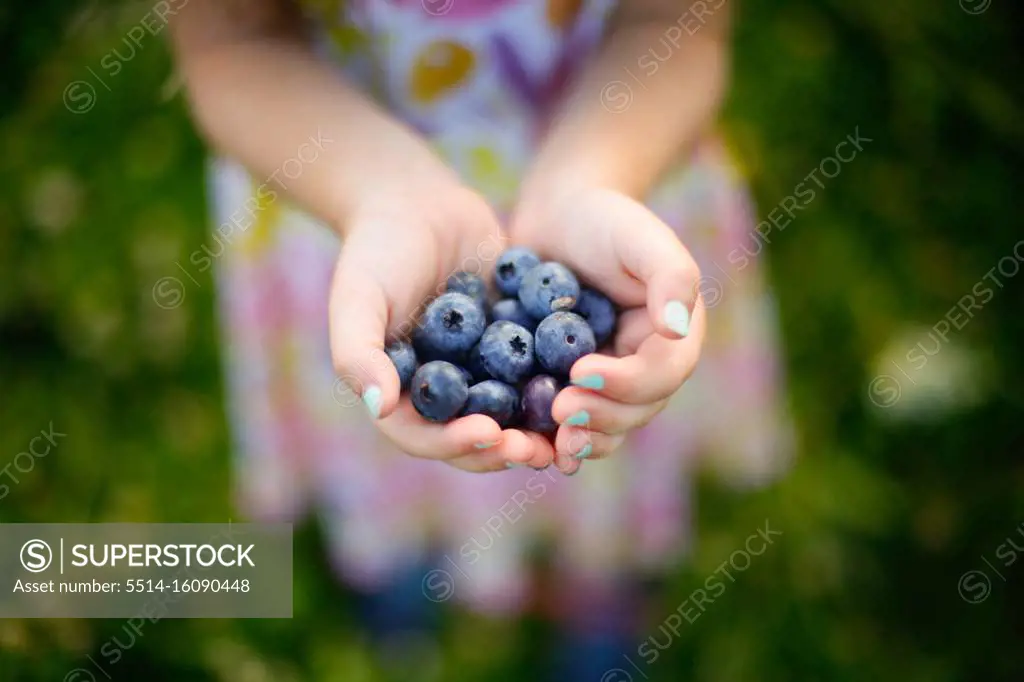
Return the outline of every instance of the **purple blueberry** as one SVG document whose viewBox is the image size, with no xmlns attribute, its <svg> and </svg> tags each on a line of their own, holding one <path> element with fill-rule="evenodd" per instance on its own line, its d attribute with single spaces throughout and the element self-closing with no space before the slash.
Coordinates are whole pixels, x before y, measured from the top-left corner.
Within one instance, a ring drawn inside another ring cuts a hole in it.
<svg viewBox="0 0 1024 682">
<path fill-rule="evenodd" d="M 561 387 L 555 378 L 547 375 L 538 375 L 531 379 L 523 389 L 521 400 L 521 411 L 525 427 L 529 430 L 539 433 L 551 433 L 557 430 L 558 425 L 554 420 L 551 413 L 551 407 Z"/>
<path fill-rule="evenodd" d="M 482 414 L 492 418 L 503 428 L 509 425 L 515 416 L 519 405 L 519 395 L 513 387 L 505 383 L 493 379 L 481 382 L 470 387 L 466 404 L 463 410 L 463 415 L 476 414 Z"/>
<path fill-rule="evenodd" d="M 526 311 L 538 320 L 545 318 L 553 312 L 561 310 L 572 310 L 580 294 L 580 288 L 577 278 L 568 268 L 556 262 L 545 262 L 531 269 L 523 278 L 518 293 L 518 297 Z"/>
<path fill-rule="evenodd" d="M 400 380 L 401 390 L 407 390 L 411 380 L 418 366 L 417 356 L 412 346 L 409 342 L 395 340 L 386 346 L 385 352 L 397 370 Z"/>
<path fill-rule="evenodd" d="M 548 371 L 558 375 L 568 375 L 571 367 L 580 357 L 596 351 L 596 342 L 593 331 L 581 316 L 570 312 L 555 312 L 541 321 L 536 330 L 535 349 L 538 361 Z"/>
<path fill-rule="evenodd" d="M 484 368 L 494 378 L 507 383 L 514 384 L 526 378 L 532 373 L 534 366 L 534 339 L 529 330 L 512 322 L 503 320 L 492 323 L 484 332 L 479 345 L 479 353 Z"/>
<path fill-rule="evenodd" d="M 520 325 L 532 332 L 536 328 L 537 320 L 527 313 L 521 302 L 516 298 L 507 298 L 499 301 L 494 304 L 491 310 L 491 315 L 494 320 L 506 320 Z"/>
<path fill-rule="evenodd" d="M 597 345 L 601 346 L 611 337 L 616 321 L 616 313 L 614 305 L 606 296 L 591 288 L 583 288 L 573 311 L 586 320 L 594 334 Z"/>
<path fill-rule="evenodd" d="M 453 292 L 462 293 L 472 298 L 482 306 L 487 305 L 487 297 L 486 284 L 480 276 L 469 272 L 462 271 L 452 274 L 447 281 L 447 292 Z"/>
<path fill-rule="evenodd" d="M 450 363 L 442 361 L 431 361 L 421 366 L 415 373 L 411 382 L 410 393 L 412 404 L 420 415 L 433 422 L 446 422 L 458 415 L 468 400 L 469 388 L 463 370 Z"/>
<path fill-rule="evenodd" d="M 517 296 L 523 276 L 530 270 L 541 263 L 536 253 L 526 247 L 512 247 L 503 252 L 497 260 L 495 272 L 495 282 L 498 289 L 504 296 Z"/>
<path fill-rule="evenodd" d="M 417 334 L 417 339 L 424 352 L 424 358 L 436 354 L 443 356 L 452 356 L 469 351 L 479 340 L 484 331 L 486 324 L 483 308 L 471 297 L 459 292 L 448 292 L 438 297 L 427 306 Z"/>
</svg>

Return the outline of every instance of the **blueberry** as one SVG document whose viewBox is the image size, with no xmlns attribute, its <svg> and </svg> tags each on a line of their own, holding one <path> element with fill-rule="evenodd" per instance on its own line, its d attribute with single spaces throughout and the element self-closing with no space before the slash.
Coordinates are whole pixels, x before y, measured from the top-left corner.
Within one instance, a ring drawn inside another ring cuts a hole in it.
<svg viewBox="0 0 1024 682">
<path fill-rule="evenodd" d="M 456 365 L 462 365 L 465 359 L 466 353 L 459 351 L 443 351 L 437 348 L 430 343 L 428 341 L 423 327 L 417 327 L 414 331 L 412 337 L 412 344 L 417 355 L 418 360 L 422 363 L 438 360 L 449 362 Z"/>
<path fill-rule="evenodd" d="M 605 296 L 596 290 L 588 288 L 583 288 L 573 311 L 586 320 L 593 332 L 598 346 L 603 345 L 611 335 L 616 321 L 616 313 L 613 303 Z"/>
<path fill-rule="evenodd" d="M 580 287 L 576 278 L 570 270 L 561 264 L 553 262 L 547 262 L 533 268 L 523 277 L 518 296 L 526 311 L 535 318 L 541 319 L 558 310 L 569 310 L 574 307 L 580 294 Z"/>
<path fill-rule="evenodd" d="M 529 330 L 512 322 L 501 320 L 491 324 L 484 333 L 479 346 L 479 352 L 483 366 L 492 377 L 510 384 L 514 384 L 528 377 L 534 368 L 534 338 Z"/>
<path fill-rule="evenodd" d="M 519 396 L 515 389 L 507 384 L 496 380 L 486 380 L 470 387 L 466 404 L 463 410 L 463 415 L 476 414 L 482 414 L 492 418 L 503 428 L 509 425 L 515 416 L 519 406 Z"/>
<path fill-rule="evenodd" d="M 506 296 L 517 296 L 523 276 L 530 270 L 540 264 L 540 258 L 531 250 L 524 247 L 512 247 L 503 252 L 497 260 L 495 272 L 495 282 L 499 291 Z"/>
<path fill-rule="evenodd" d="M 469 353 L 464 367 L 470 372 L 475 382 L 482 382 L 493 378 L 487 370 L 483 363 L 480 353 L 480 344 L 477 344 Z"/>
<path fill-rule="evenodd" d="M 538 375 L 531 379 L 523 389 L 521 400 L 521 408 L 524 424 L 527 429 L 540 433 L 551 433 L 557 430 L 558 425 L 554 420 L 551 414 L 551 407 L 561 387 L 556 379 L 547 375 Z"/>
<path fill-rule="evenodd" d="M 404 341 L 393 341 L 385 347 L 386 354 L 395 366 L 398 372 L 400 379 L 401 390 L 407 390 L 411 380 L 417 368 L 418 364 L 417 357 L 412 345 Z"/>
<path fill-rule="evenodd" d="M 443 361 L 431 361 L 421 366 L 414 374 L 410 391 L 412 404 L 420 415 L 433 422 L 446 422 L 457 416 L 468 400 L 469 389 L 463 371 L 454 365 Z"/>
<path fill-rule="evenodd" d="M 536 328 L 537 320 L 527 313 L 521 302 L 516 298 L 506 298 L 495 303 L 491 310 L 493 320 L 506 320 L 520 325 L 532 332 Z"/>
<path fill-rule="evenodd" d="M 579 358 L 596 350 L 596 341 L 593 332 L 585 320 L 577 314 L 569 312 L 555 312 L 541 321 L 536 330 L 535 345 L 537 359 L 544 368 L 555 374 L 568 375 L 570 368 Z"/>
<path fill-rule="evenodd" d="M 416 336 L 419 351 L 422 347 L 425 357 L 437 354 L 444 356 L 452 356 L 469 351 L 479 340 L 483 333 L 486 325 L 483 308 L 469 296 L 456 292 L 447 292 L 428 304 Z"/>
<path fill-rule="evenodd" d="M 487 296 L 486 285 L 482 278 L 478 275 L 463 271 L 452 274 L 447 281 L 447 292 L 453 292 L 462 293 L 469 296 L 479 303 L 481 306 L 485 306 L 487 302 Z"/>
</svg>

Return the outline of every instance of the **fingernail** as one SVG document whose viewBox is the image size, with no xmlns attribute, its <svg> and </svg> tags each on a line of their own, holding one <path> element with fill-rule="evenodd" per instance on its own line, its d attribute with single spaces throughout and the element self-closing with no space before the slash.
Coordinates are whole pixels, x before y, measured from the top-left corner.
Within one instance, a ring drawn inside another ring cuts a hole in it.
<svg viewBox="0 0 1024 682">
<path fill-rule="evenodd" d="M 362 400 L 373 419 L 379 419 L 382 406 L 382 391 L 378 386 L 372 385 L 366 389 L 362 395 Z"/>
<path fill-rule="evenodd" d="M 516 463 L 510 462 L 506 462 L 506 468 L 509 469 L 521 468 L 527 465 Z"/>
<path fill-rule="evenodd" d="M 565 476 L 570 477 L 574 476 L 579 473 L 582 468 L 582 465 L 579 465 L 573 472 L 564 474 Z"/>
<path fill-rule="evenodd" d="M 572 426 L 583 426 L 589 423 L 590 415 L 586 410 L 581 410 L 569 417 L 565 423 Z"/>
<path fill-rule="evenodd" d="M 491 442 L 483 442 L 477 443 L 473 446 L 479 450 L 487 449 L 496 445 L 501 441 L 493 441 Z"/>
<path fill-rule="evenodd" d="M 572 379 L 571 383 L 577 386 L 594 390 L 600 390 L 604 388 L 605 382 L 602 376 L 595 374 L 594 374 L 581 377 L 577 379 Z"/>
<path fill-rule="evenodd" d="M 578 460 L 582 460 L 587 459 L 591 455 L 593 450 L 592 445 L 588 443 L 574 456 Z"/>
<path fill-rule="evenodd" d="M 663 312 L 664 322 L 672 330 L 684 338 L 688 335 L 690 323 L 690 313 L 684 304 L 677 300 L 672 300 L 666 304 Z"/>
</svg>

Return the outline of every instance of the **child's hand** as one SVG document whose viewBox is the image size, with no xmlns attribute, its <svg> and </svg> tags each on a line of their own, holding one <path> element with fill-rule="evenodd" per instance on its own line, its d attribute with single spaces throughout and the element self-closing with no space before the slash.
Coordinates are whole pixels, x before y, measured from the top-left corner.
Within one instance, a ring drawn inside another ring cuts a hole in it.
<svg viewBox="0 0 1024 682">
<path fill-rule="evenodd" d="M 411 182 L 388 193 L 379 201 L 368 201 L 354 210 L 342 231 L 346 235 L 332 285 L 330 305 L 330 329 L 332 356 L 338 374 L 364 402 L 379 429 L 402 450 L 416 457 L 443 460 L 458 468 L 470 471 L 504 471 L 508 459 L 540 465 L 550 463 L 536 456 L 535 438 L 515 430 L 502 431 L 495 421 L 483 415 L 472 415 L 444 424 L 431 424 L 416 412 L 407 396 L 401 397 L 397 370 L 383 351 L 386 339 L 411 332 L 425 301 L 442 291 L 449 275 L 462 269 L 487 275 L 507 241 L 490 209 L 480 197 L 450 180 L 417 187 Z"/>
<path fill-rule="evenodd" d="M 547 206 L 522 206 L 511 227 L 513 241 L 534 247 L 543 258 L 564 262 L 585 281 L 608 295 L 623 308 L 611 346 L 614 356 L 597 353 L 581 358 L 571 369 L 572 385 L 561 392 L 552 407 L 553 416 L 560 425 L 555 441 L 555 466 L 564 473 L 573 473 L 579 466 L 577 458 L 603 458 L 619 446 L 627 432 L 649 422 L 692 373 L 698 359 L 705 330 L 705 311 L 697 302 L 698 267 L 672 230 L 641 204 L 623 194 L 603 189 L 586 189 Z"/>
</svg>

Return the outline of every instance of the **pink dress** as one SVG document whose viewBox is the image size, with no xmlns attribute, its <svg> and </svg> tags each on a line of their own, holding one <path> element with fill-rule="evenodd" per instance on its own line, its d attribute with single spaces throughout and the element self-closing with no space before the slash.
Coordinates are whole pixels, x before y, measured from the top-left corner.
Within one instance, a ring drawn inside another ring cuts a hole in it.
<svg viewBox="0 0 1024 682">
<path fill-rule="evenodd" d="M 279 201 L 258 212 L 254 225 L 225 248 L 216 262 L 231 418 L 236 440 L 237 497 L 243 510 L 256 519 L 296 519 L 315 510 L 328 529 L 332 563 L 345 581 L 358 588 L 379 589 L 429 555 L 443 557 L 423 579 L 424 596 L 437 602 L 453 598 L 480 610 L 503 613 L 523 608 L 535 587 L 527 561 L 540 542 L 553 549 L 555 574 L 576 585 L 610 585 L 621 576 L 661 570 L 680 560 L 691 540 L 691 473 L 702 454 L 735 481 L 754 484 L 780 471 L 788 458 L 789 432 L 782 408 L 774 310 L 757 260 L 745 252 L 755 220 L 750 198 L 721 141 L 707 139 L 664 180 L 648 203 L 677 232 L 702 267 L 710 328 L 700 368 L 658 419 L 633 435 L 614 458 L 587 464 L 575 478 L 525 469 L 487 475 L 469 474 L 395 452 L 339 387 L 328 356 L 327 289 L 340 243 L 315 219 Z M 605 0 L 361 0 L 349 3 L 321 0 L 308 3 L 309 14 L 322 31 L 322 52 L 397 116 L 416 126 L 463 178 L 506 216 L 535 147 L 545 116 L 568 80 L 598 45 L 611 4 Z M 216 224 L 222 223 L 251 197 L 258 183 L 231 160 L 213 160 L 211 178 Z"/>
</svg>

